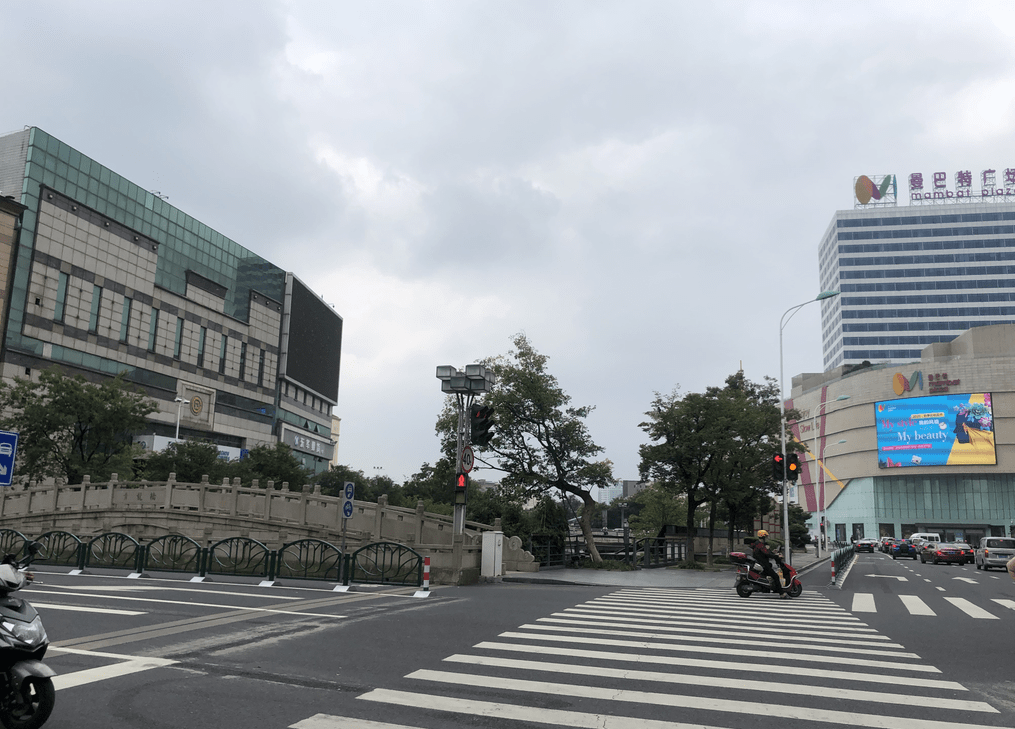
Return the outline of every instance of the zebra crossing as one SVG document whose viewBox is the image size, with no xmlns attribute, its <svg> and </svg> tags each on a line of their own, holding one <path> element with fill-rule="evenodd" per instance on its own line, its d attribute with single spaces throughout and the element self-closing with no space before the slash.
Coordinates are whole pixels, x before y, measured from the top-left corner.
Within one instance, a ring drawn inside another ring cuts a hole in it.
<svg viewBox="0 0 1015 729">
<path fill-rule="evenodd" d="M 316 714 L 291 725 L 289 729 L 427 729 L 480 725 L 497 729 L 524 725 L 613 729 L 751 729 L 761 726 L 801 729 L 819 726 L 888 729 L 970 729 L 1002 726 L 1003 718 L 995 707 L 970 695 L 967 689 L 821 594 L 808 594 L 790 602 L 758 596 L 745 601 L 730 590 L 624 589 L 556 612 L 475 644 L 469 651 L 445 656 L 440 667 L 410 671 L 397 687 L 376 687 L 358 696 L 369 719 Z M 420 725 L 384 723 L 385 706 L 391 715 L 404 716 L 405 707 L 420 707 Z"/>
<path fill-rule="evenodd" d="M 960 597 L 939 597 L 943 604 L 935 610 L 925 599 L 915 595 L 882 595 L 880 599 L 886 603 L 897 599 L 911 615 L 936 617 L 941 610 L 953 609 L 952 614 L 957 615 L 954 610 L 971 618 L 976 619 L 996 620 L 1008 615 L 1007 611 L 1015 611 L 1015 599 L 992 598 L 987 609 L 967 599 Z M 858 593 L 853 594 L 851 613 L 878 613 L 878 607 L 873 593 Z"/>
</svg>

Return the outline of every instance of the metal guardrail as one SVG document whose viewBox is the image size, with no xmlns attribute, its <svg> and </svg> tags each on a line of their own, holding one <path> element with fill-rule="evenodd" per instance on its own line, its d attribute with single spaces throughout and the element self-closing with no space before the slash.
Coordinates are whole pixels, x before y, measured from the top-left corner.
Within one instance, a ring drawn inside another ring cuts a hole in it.
<svg viewBox="0 0 1015 729">
<path fill-rule="evenodd" d="M 115 532 L 101 534 L 86 542 L 69 532 L 59 531 L 46 532 L 33 540 L 14 530 L 0 529 L 0 553 L 25 554 L 31 541 L 42 543 L 43 549 L 34 564 L 70 567 L 76 570 L 92 568 L 126 569 L 138 574 L 148 570 L 192 574 L 205 578 L 209 574 L 256 577 L 272 581 L 279 577 L 294 579 L 336 582 L 346 585 L 362 583 L 416 586 L 423 586 L 423 556 L 409 547 L 393 542 L 369 543 L 348 555 L 327 541 L 307 538 L 283 544 L 278 550 L 271 550 L 259 541 L 244 537 L 227 538 L 204 548 L 191 538 L 180 535 L 163 535 L 143 544 L 126 534 Z"/>
</svg>

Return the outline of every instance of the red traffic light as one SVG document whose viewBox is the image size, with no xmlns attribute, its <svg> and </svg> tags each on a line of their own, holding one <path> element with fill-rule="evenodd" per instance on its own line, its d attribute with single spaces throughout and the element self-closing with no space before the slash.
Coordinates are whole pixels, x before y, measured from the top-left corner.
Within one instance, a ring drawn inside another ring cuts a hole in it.
<svg viewBox="0 0 1015 729">
<path fill-rule="evenodd" d="M 456 491 L 465 491 L 467 487 L 468 483 L 468 477 L 465 473 L 457 474 L 455 484 Z"/>
</svg>

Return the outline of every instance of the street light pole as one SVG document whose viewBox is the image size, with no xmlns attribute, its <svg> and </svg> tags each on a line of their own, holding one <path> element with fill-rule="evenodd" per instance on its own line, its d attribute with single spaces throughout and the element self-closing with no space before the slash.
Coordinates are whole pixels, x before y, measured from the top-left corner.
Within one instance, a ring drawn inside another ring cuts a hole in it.
<svg viewBox="0 0 1015 729">
<path fill-rule="evenodd" d="M 825 510 L 824 469 L 822 465 L 821 480 L 821 490 L 820 488 L 821 497 L 819 513 L 819 544 L 826 538 L 827 530 L 827 525 L 825 525 L 825 531 L 822 535 L 820 525 L 824 522 L 825 514 Z M 835 443 L 830 445 L 838 445 L 846 443 L 846 439 L 841 439 Z M 824 446 L 821 452 L 822 458 L 826 449 Z"/>
<path fill-rule="evenodd" d="M 833 401 L 821 403 L 813 417 L 814 422 L 812 427 L 814 432 L 813 440 L 814 442 L 814 448 L 812 451 L 812 456 L 815 460 L 814 465 L 814 486 L 817 487 L 817 483 L 819 476 L 819 472 L 822 468 L 821 459 L 818 452 L 818 419 L 823 409 L 833 402 L 838 402 L 850 399 L 850 395 L 841 395 Z M 821 545 L 820 522 L 819 523 L 819 536 L 816 556 L 820 557 L 821 549 Z M 822 501 L 819 504 L 819 511 L 823 512 L 824 506 L 824 493 L 822 487 L 821 494 Z"/>
<path fill-rule="evenodd" d="M 182 405 L 185 403 L 189 405 L 192 401 L 190 400 L 179 397 L 174 399 L 178 406 L 178 410 L 176 422 L 176 431 L 175 440 L 179 441 L 180 419 L 181 419 Z"/>
<path fill-rule="evenodd" d="M 787 564 L 792 564 L 789 523 L 788 493 L 786 471 L 786 426 L 783 375 L 783 329 L 788 322 L 787 315 L 791 318 L 799 309 L 808 304 L 830 298 L 839 295 L 839 291 L 822 291 L 816 298 L 806 301 L 787 310 L 780 319 L 779 340 L 779 349 L 780 371 L 779 380 L 780 390 L 779 394 L 780 408 L 780 428 L 781 450 L 783 461 L 782 494 L 783 512 L 783 542 L 784 554 Z"/>
</svg>

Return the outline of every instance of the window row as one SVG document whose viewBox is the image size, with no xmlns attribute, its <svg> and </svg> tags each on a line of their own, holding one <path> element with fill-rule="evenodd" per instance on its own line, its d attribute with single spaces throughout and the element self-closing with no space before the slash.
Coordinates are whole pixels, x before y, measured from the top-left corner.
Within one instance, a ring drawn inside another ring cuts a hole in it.
<svg viewBox="0 0 1015 729">
<path fill-rule="evenodd" d="M 840 267 L 859 266 L 896 266 L 926 264 L 946 264 L 984 262 L 1007 261 L 1015 260 L 1015 251 L 993 251 L 981 253 L 954 253 L 902 256 L 894 256 L 842 257 L 839 262 Z"/>
<path fill-rule="evenodd" d="M 846 271 L 840 271 L 840 279 L 887 278 L 909 278 L 939 276 L 958 277 L 1002 275 L 1015 275 L 1015 266 L 982 266 L 978 267 L 958 267 L 919 269 L 877 269 Z"/>
<path fill-rule="evenodd" d="M 166 314 L 155 306 L 141 312 L 132 298 L 104 291 L 101 286 L 93 285 L 88 306 L 88 332 L 98 334 L 104 311 L 111 335 L 115 327 L 120 343 L 137 345 L 151 352 L 172 353 L 173 359 L 182 360 L 185 354 L 200 368 L 214 370 L 223 375 L 233 375 L 242 381 L 254 382 L 259 386 L 265 386 L 266 368 L 273 366 L 272 355 L 262 348 L 248 354 L 248 344 L 225 334 L 212 331 L 178 316 Z M 61 272 L 58 277 L 53 321 L 66 324 L 70 283 L 68 274 Z M 114 321 L 113 311 L 119 309 L 119 322 Z"/>
<path fill-rule="evenodd" d="M 931 238 L 942 237 L 965 237 L 1015 234 L 1015 226 L 1004 225 L 1000 226 L 986 226 L 955 228 L 900 229 L 850 232 L 839 232 L 836 240 L 843 241 L 858 240 L 891 239 Z"/>
<path fill-rule="evenodd" d="M 927 225 L 1015 220 L 1015 211 L 998 211 L 1000 212 L 968 213 L 945 215 L 919 215 L 844 219 L 837 220 L 837 227 L 841 228 L 858 227 L 870 227 L 920 224 Z"/>
<path fill-rule="evenodd" d="M 893 291 L 989 289 L 1007 289 L 1015 287 L 1015 279 L 997 279 L 953 280 L 915 281 L 898 281 L 863 283 L 841 284 L 840 290 L 843 294 L 848 293 L 875 291 L 873 292 Z"/>
</svg>

